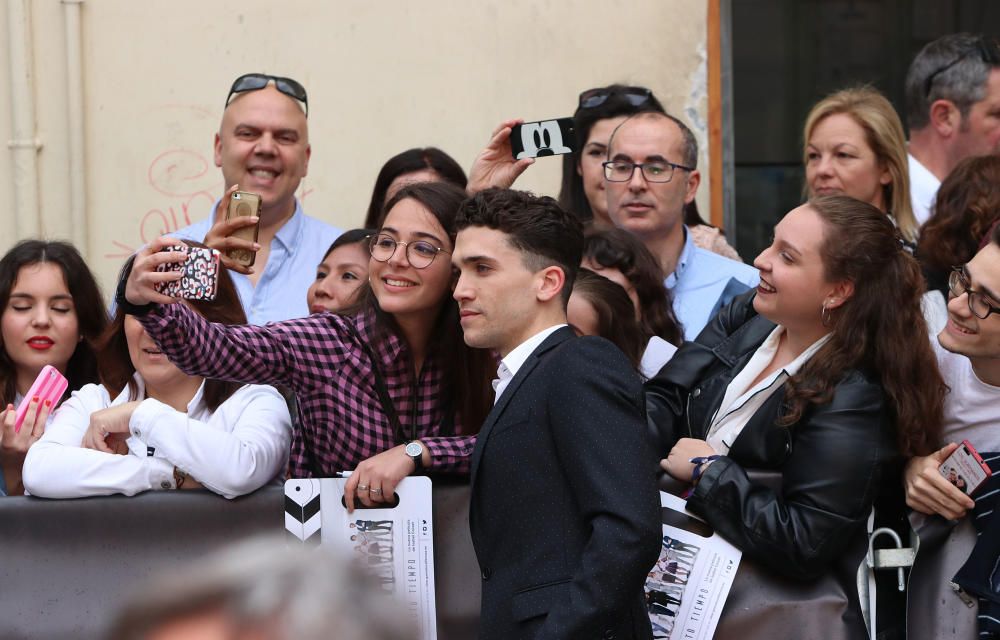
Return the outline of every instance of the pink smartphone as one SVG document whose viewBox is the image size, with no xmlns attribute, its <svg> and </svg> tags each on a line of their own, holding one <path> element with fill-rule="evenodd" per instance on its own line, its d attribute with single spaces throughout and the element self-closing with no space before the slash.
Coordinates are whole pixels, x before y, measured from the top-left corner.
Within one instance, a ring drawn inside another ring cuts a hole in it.
<svg viewBox="0 0 1000 640">
<path fill-rule="evenodd" d="M 16 411 L 15 418 L 15 433 L 19 432 L 32 399 L 37 396 L 41 405 L 48 399 L 54 409 L 68 387 L 68 381 L 53 365 L 46 365 L 41 371 Z"/>
<path fill-rule="evenodd" d="M 972 495 L 992 474 L 989 467 L 983 460 L 979 454 L 968 440 L 964 440 L 961 444 L 939 467 L 940 473 L 951 483 L 968 495 Z"/>
</svg>

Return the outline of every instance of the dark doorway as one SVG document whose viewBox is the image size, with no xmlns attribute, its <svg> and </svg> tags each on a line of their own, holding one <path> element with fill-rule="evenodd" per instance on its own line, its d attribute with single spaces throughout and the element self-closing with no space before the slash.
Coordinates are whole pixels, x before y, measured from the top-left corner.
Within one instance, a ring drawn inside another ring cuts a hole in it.
<svg viewBox="0 0 1000 640">
<path fill-rule="evenodd" d="M 1000 3 L 996 0 L 729 0 L 730 32 L 732 36 L 731 61 L 736 247 L 748 263 L 769 243 L 774 224 L 782 215 L 802 202 L 802 127 L 811 105 L 829 93 L 853 85 L 870 84 L 882 91 L 903 114 L 903 85 L 907 68 L 914 55 L 927 43 L 943 35 L 963 31 L 1000 35 Z"/>
</svg>

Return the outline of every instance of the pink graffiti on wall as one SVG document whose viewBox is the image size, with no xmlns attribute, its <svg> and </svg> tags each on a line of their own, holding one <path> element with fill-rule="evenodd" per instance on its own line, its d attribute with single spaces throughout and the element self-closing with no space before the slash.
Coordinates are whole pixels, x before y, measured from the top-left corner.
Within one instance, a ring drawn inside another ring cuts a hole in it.
<svg viewBox="0 0 1000 640">
<path fill-rule="evenodd" d="M 140 218 L 138 233 L 139 241 L 134 246 L 118 240 L 111 240 L 113 247 L 104 257 L 110 259 L 124 259 L 131 255 L 142 246 L 162 235 L 174 232 L 208 216 L 216 200 L 224 192 L 221 171 L 201 153 L 186 149 L 167 149 L 154 157 L 147 170 L 147 180 L 150 187 L 159 194 L 173 200 L 166 207 L 149 209 Z M 300 187 L 298 197 L 301 203 L 313 190 L 307 189 L 303 183 Z"/>
</svg>

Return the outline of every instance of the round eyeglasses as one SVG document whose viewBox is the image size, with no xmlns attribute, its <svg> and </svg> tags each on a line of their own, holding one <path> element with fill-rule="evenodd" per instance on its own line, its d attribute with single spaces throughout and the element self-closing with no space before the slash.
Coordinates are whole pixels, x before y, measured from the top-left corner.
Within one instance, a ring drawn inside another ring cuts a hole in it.
<svg viewBox="0 0 1000 640">
<path fill-rule="evenodd" d="M 694 168 L 663 160 L 644 163 L 635 163 L 624 161 L 607 161 L 602 163 L 606 179 L 611 182 L 627 182 L 631 180 L 637 167 L 640 171 L 646 182 L 663 183 L 671 182 L 675 169 L 694 172 Z"/>
<path fill-rule="evenodd" d="M 380 262 L 387 262 L 391 259 L 399 245 L 403 245 L 407 261 L 414 269 L 423 269 L 429 266 L 434 260 L 438 253 L 451 253 L 424 240 L 408 242 L 398 241 L 388 234 L 377 234 L 369 240 L 369 249 L 371 257 Z"/>
<path fill-rule="evenodd" d="M 953 297 L 958 297 L 964 294 L 968 295 L 968 305 L 971 312 L 979 319 L 986 319 L 993 313 L 1000 314 L 1000 307 L 993 305 L 985 293 L 972 289 L 964 266 L 957 266 L 952 268 L 949 278 L 949 289 Z"/>
</svg>

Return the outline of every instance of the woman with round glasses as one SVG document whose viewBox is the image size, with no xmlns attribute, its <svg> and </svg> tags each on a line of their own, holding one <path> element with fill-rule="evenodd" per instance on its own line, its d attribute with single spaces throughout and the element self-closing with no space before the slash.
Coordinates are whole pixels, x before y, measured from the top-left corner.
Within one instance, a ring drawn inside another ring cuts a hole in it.
<svg viewBox="0 0 1000 640">
<path fill-rule="evenodd" d="M 365 505 L 392 499 L 394 487 L 405 476 L 422 469 L 437 472 L 466 472 L 476 432 L 493 404 L 490 384 L 496 365 L 490 353 L 465 346 L 456 303 L 451 296 L 452 270 L 450 259 L 455 233 L 454 219 L 465 194 L 461 189 L 445 183 L 423 183 L 405 187 L 387 203 L 383 224 L 370 244 L 369 280 L 359 293 L 357 306 L 338 315 L 327 313 L 259 326 L 228 326 L 207 322 L 153 287 L 176 277 L 155 270 L 158 265 L 178 261 L 183 255 L 159 251 L 173 241 L 160 238 L 137 255 L 133 270 L 119 285 L 117 299 L 142 325 L 169 359 L 188 374 L 248 383 L 280 384 L 293 390 L 300 405 L 301 428 L 293 434 L 289 477 L 330 477 L 342 471 L 354 470 L 346 500 L 353 507 L 355 496 Z"/>
</svg>

